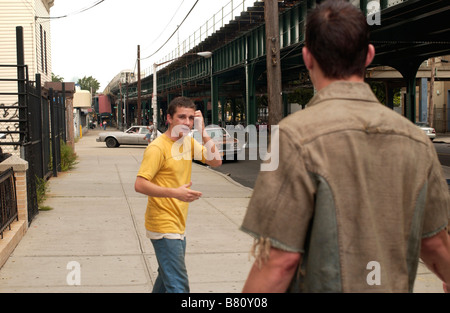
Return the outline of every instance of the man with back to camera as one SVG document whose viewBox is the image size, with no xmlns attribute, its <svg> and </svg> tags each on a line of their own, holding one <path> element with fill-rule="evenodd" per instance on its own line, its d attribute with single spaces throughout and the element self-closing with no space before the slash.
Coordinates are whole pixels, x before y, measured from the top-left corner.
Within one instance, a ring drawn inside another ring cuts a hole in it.
<svg viewBox="0 0 450 313">
<path fill-rule="evenodd" d="M 317 93 L 309 103 L 307 109 L 288 116 L 279 124 L 279 168 L 275 171 L 260 172 L 241 229 L 255 237 L 254 251 L 256 258 L 243 289 L 247 292 L 412 292 L 419 258 L 444 282 L 444 291 L 450 291 L 450 240 L 447 232 L 450 202 L 448 189 L 433 145 L 424 133 L 412 123 L 390 109 L 380 104 L 364 80 L 365 69 L 374 58 L 375 50 L 369 42 L 368 25 L 361 11 L 346 1 L 325 1 L 308 14 L 305 37 L 305 46 L 302 51 L 303 58 Z"/>
<path fill-rule="evenodd" d="M 170 127 L 166 132 L 152 141 L 146 149 L 135 183 L 135 191 L 149 196 L 145 216 L 145 226 L 149 237 L 153 245 L 158 263 L 158 275 L 153 288 L 153 293 L 186 293 L 190 291 L 185 261 L 186 240 L 185 229 L 189 203 L 200 198 L 203 193 L 190 189 L 192 184 L 191 179 L 192 159 L 200 160 L 214 168 L 222 164 L 221 158 L 213 142 L 206 132 L 201 111 L 196 111 L 194 102 L 187 97 L 177 97 L 169 103 L 167 118 Z M 194 123 L 194 118 L 199 118 L 203 131 L 201 131 L 203 146 L 191 137 L 187 136 Z"/>
</svg>

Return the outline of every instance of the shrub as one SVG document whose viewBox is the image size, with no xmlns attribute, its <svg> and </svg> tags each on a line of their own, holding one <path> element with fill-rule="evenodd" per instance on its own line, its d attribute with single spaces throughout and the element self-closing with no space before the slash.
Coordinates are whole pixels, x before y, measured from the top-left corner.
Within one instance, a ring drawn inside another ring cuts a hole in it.
<svg viewBox="0 0 450 313">
<path fill-rule="evenodd" d="M 46 197 L 46 194 L 48 190 L 48 181 L 44 178 L 40 178 L 37 176 L 35 176 L 36 190 L 37 198 L 37 202 L 39 210 L 50 210 L 53 208 L 46 206 L 42 206 L 43 203 Z"/>
<path fill-rule="evenodd" d="M 72 147 L 68 145 L 64 142 L 61 139 L 61 171 L 65 172 L 73 168 L 77 163 L 77 156 L 75 152 L 73 151 Z"/>
</svg>

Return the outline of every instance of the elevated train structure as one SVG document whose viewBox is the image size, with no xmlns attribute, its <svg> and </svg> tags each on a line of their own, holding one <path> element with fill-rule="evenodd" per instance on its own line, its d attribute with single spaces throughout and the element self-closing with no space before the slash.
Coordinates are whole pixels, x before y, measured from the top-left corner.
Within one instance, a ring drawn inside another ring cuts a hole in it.
<svg viewBox="0 0 450 313">
<path fill-rule="evenodd" d="M 208 124 L 240 123 L 244 125 L 257 124 L 267 118 L 267 105 L 264 101 L 264 96 L 267 92 L 266 61 L 266 45 L 264 11 L 264 2 L 257 1 L 239 16 L 205 39 L 199 44 L 157 72 L 157 90 L 160 127 L 164 127 L 165 117 L 165 108 L 174 97 L 182 95 L 193 98 L 203 112 Z M 402 77 L 384 81 L 388 89 L 386 104 L 393 107 L 392 88 L 406 85 L 406 90 L 404 115 L 413 122 L 416 120 L 416 97 L 417 73 L 420 66 L 426 59 L 450 54 L 450 2 L 441 0 L 382 0 L 378 1 L 352 0 L 365 14 L 369 13 L 368 22 L 371 28 L 371 41 L 376 47 L 376 56 L 371 67 L 389 66 L 401 73 Z M 289 94 L 304 87 L 312 95 L 312 86 L 300 52 L 304 44 L 304 31 L 307 12 L 321 1 L 309 0 L 279 1 L 279 33 L 284 115 L 290 114 Z M 115 114 L 119 124 L 131 125 L 135 119 L 138 100 L 137 81 L 128 83 L 128 90 L 122 83 L 121 88 L 109 89 L 116 99 L 117 107 Z M 151 99 L 153 91 L 153 73 L 141 79 L 140 101 L 144 118 L 152 115 Z M 208 59 L 193 55 L 202 51 L 210 51 L 214 54 Z M 374 5 L 380 10 L 371 11 Z M 126 101 L 122 100 L 127 93 Z"/>
</svg>

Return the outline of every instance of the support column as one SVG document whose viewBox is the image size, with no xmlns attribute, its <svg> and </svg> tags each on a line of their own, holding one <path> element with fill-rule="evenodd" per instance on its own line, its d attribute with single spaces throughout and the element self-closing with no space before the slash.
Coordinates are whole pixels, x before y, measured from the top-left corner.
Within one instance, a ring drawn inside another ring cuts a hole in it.
<svg viewBox="0 0 450 313">
<path fill-rule="evenodd" d="M 218 115 L 218 111 L 219 91 L 219 78 L 217 77 L 212 77 L 212 81 L 211 94 L 212 92 L 211 99 L 211 114 L 212 124 L 218 125 L 218 119 L 219 121 Z"/>
<path fill-rule="evenodd" d="M 393 110 L 394 107 L 394 91 L 392 85 L 387 82 L 384 83 L 385 87 L 386 101 L 386 106 Z"/>
<path fill-rule="evenodd" d="M 227 105 L 226 98 L 224 97 L 220 97 L 221 109 L 222 126 L 223 127 L 225 127 L 226 123 L 226 103 Z"/>
<path fill-rule="evenodd" d="M 447 90 L 447 119 L 446 128 L 446 132 L 450 131 L 450 90 Z"/>
<path fill-rule="evenodd" d="M 422 122 L 427 122 L 428 118 L 428 82 L 427 78 L 421 78 L 420 82 L 419 107 L 419 121 Z"/>
<path fill-rule="evenodd" d="M 288 95 L 285 93 L 283 93 L 282 95 L 283 111 L 282 113 L 284 118 L 285 117 L 287 116 L 289 111 L 288 108 L 289 103 L 288 102 Z"/>
<path fill-rule="evenodd" d="M 410 76 L 405 77 L 407 83 L 406 104 L 405 111 L 405 115 L 411 122 L 415 123 L 416 119 L 416 76 L 415 74 Z"/>
<path fill-rule="evenodd" d="M 205 126 L 210 124 L 211 119 L 208 114 L 208 104 L 210 100 L 211 99 L 205 98 L 203 98 L 203 108 L 202 113 L 204 120 Z M 212 109 L 212 104 L 211 106 L 211 111 Z"/>
<path fill-rule="evenodd" d="M 406 82 L 406 90 L 405 115 L 408 119 L 414 123 L 416 122 L 416 75 L 421 63 L 425 60 L 423 59 L 416 59 L 408 62 L 393 65 L 392 67 L 396 68 L 402 75 Z"/>
<path fill-rule="evenodd" d="M 246 64 L 245 68 L 246 86 L 246 109 L 247 125 L 256 125 L 256 101 L 255 92 L 256 88 L 254 71 L 255 73 L 255 65 L 250 65 Z"/>
<path fill-rule="evenodd" d="M 232 116 L 232 124 L 235 125 L 236 125 L 236 113 L 237 115 L 236 107 L 235 98 L 232 98 L 231 100 Z"/>
</svg>

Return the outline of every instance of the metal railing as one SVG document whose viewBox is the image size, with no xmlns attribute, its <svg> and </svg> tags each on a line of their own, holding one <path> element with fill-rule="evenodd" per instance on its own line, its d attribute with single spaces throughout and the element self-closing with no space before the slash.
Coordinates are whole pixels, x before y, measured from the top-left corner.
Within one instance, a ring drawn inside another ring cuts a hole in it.
<svg viewBox="0 0 450 313">
<path fill-rule="evenodd" d="M 207 38 L 212 35 L 221 28 L 247 10 L 247 8 L 252 7 L 257 2 L 261 2 L 264 0 L 231 0 L 226 4 L 202 25 L 196 31 L 183 41 L 177 44 L 177 47 L 170 52 L 157 62 L 155 63 L 163 63 L 178 58 L 189 51 L 194 48 Z M 377 11 L 385 9 L 407 2 L 409 0 L 350 0 L 350 2 L 362 10 L 366 15 L 376 13 L 370 10 L 375 10 Z M 151 66 L 141 70 L 141 78 L 148 76 L 153 74 L 153 67 Z M 158 69 L 159 70 L 169 64 L 166 64 Z"/>
<path fill-rule="evenodd" d="M 1 239 L 3 239 L 3 233 L 6 228 L 11 228 L 10 226 L 13 221 L 18 219 L 17 200 L 16 196 L 15 181 L 14 173 L 12 168 L 0 173 L 0 231 Z"/>
<path fill-rule="evenodd" d="M 262 0 L 231 0 L 218 11 L 192 34 L 183 41 L 179 43 L 175 49 L 156 63 L 163 63 L 177 58 L 188 52 L 214 33 L 241 14 L 245 10 L 256 2 L 260 2 Z M 153 66 L 141 70 L 141 78 L 153 74 Z M 164 67 L 163 65 L 158 70 Z"/>
</svg>

